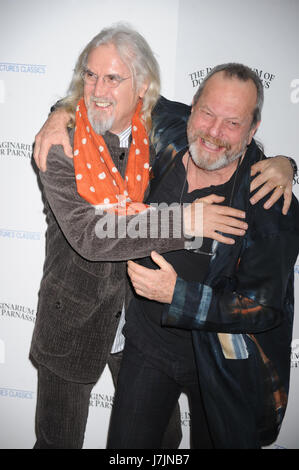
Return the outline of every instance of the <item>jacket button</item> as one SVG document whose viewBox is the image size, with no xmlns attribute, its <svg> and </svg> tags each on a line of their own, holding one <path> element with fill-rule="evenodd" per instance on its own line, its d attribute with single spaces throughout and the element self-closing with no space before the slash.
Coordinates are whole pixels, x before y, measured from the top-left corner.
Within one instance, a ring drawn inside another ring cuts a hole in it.
<svg viewBox="0 0 299 470">
<path fill-rule="evenodd" d="M 57 301 L 55 304 L 55 308 L 57 309 L 61 309 L 62 307 L 62 305 L 60 301 Z"/>
<path fill-rule="evenodd" d="M 118 311 L 115 316 L 117 318 L 119 318 L 121 315 L 121 311 Z"/>
</svg>

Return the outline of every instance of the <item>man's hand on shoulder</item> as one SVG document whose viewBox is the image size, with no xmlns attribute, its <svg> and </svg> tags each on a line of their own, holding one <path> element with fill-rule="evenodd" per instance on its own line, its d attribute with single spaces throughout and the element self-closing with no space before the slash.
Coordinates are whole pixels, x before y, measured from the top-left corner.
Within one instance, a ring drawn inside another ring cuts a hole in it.
<svg viewBox="0 0 299 470">
<path fill-rule="evenodd" d="M 220 203 L 225 199 L 212 193 L 211 195 L 198 199 L 184 209 L 184 232 L 186 236 L 203 237 L 209 238 L 227 244 L 234 244 L 236 240 L 222 234 L 241 236 L 244 236 L 248 226 L 244 219 L 246 215 L 245 212 L 228 206 L 220 205 Z"/>
<path fill-rule="evenodd" d="M 259 188 L 259 190 L 250 198 L 250 203 L 255 204 L 267 195 L 271 193 L 271 196 L 268 198 L 263 207 L 266 209 L 270 209 L 283 194 L 284 200 L 282 212 L 286 216 L 290 206 L 292 198 L 292 187 L 294 171 L 289 159 L 283 156 L 276 156 L 278 157 L 269 158 L 260 161 L 254 164 L 251 168 L 251 176 L 256 176 L 251 183 L 250 190 L 251 192 Z"/>
<path fill-rule="evenodd" d="M 62 145 L 66 156 L 73 159 L 73 153 L 67 130 L 67 125 L 69 121 L 69 114 L 63 109 L 56 109 L 49 117 L 39 132 L 36 136 L 35 140 L 33 156 L 37 166 L 42 172 L 46 171 L 46 165 L 48 153 L 52 145 Z"/>
</svg>

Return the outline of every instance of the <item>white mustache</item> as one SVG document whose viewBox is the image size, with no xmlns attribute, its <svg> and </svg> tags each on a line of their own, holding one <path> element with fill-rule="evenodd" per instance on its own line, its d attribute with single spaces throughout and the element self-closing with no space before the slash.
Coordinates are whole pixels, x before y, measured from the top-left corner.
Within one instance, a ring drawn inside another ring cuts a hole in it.
<svg viewBox="0 0 299 470">
<path fill-rule="evenodd" d="M 95 102 L 105 104 L 110 104 L 114 106 L 116 105 L 116 102 L 113 100 L 106 98 L 102 97 L 104 98 L 99 98 L 94 96 L 93 95 L 90 99 L 91 102 Z"/>
</svg>

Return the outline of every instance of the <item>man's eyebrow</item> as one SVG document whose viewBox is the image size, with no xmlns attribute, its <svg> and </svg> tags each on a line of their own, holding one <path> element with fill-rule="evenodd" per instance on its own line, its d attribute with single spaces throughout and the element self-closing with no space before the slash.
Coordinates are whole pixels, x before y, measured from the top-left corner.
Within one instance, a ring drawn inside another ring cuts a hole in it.
<svg viewBox="0 0 299 470">
<path fill-rule="evenodd" d="M 96 75 L 96 73 L 91 70 L 91 69 L 87 67 L 86 66 L 85 71 L 93 74 Z"/>
<path fill-rule="evenodd" d="M 205 104 L 202 105 L 199 105 L 199 109 L 205 109 L 211 112 L 212 114 L 213 112 L 209 107 L 209 106 Z"/>
</svg>

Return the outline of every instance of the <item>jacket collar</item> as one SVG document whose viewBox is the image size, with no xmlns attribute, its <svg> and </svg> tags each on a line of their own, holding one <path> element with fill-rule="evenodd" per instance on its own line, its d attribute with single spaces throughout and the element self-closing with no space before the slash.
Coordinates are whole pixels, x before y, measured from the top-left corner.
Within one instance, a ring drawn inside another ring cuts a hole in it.
<svg viewBox="0 0 299 470">
<path fill-rule="evenodd" d="M 233 188 L 233 192 L 231 196 L 231 206 L 246 212 L 246 221 L 249 225 L 252 212 L 252 207 L 249 201 L 250 197 L 251 169 L 252 164 L 260 160 L 263 156 L 263 154 L 253 139 L 250 145 L 249 145 L 241 165 L 236 176 L 236 182 Z M 220 277 L 230 278 L 233 274 L 239 258 L 241 250 L 246 240 L 246 233 L 244 237 L 235 237 L 235 245 L 228 245 L 216 242 L 214 244 L 214 254 L 211 260 L 207 277 L 205 283 L 212 286 L 217 282 L 218 285 Z"/>
</svg>

